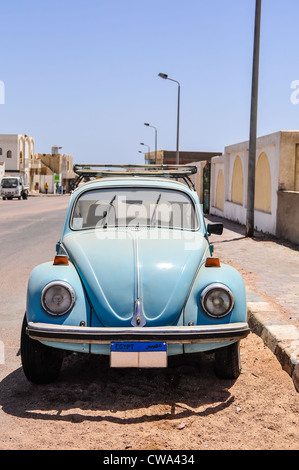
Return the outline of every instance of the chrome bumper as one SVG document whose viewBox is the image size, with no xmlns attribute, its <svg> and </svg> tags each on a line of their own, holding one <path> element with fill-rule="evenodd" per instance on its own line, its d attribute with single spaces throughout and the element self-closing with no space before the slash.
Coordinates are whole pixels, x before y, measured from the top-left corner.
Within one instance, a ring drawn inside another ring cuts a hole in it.
<svg viewBox="0 0 299 470">
<path fill-rule="evenodd" d="M 57 325 L 29 322 L 27 328 L 27 333 L 30 338 L 42 341 L 74 343 L 103 344 L 110 344 L 111 341 L 166 341 L 169 343 L 204 343 L 234 341 L 244 338 L 249 334 L 250 330 L 248 324 L 244 322 L 213 326 L 209 325 L 193 326 L 177 326 L 155 327 L 129 327 L 125 328 L 113 327 L 88 327 Z"/>
</svg>

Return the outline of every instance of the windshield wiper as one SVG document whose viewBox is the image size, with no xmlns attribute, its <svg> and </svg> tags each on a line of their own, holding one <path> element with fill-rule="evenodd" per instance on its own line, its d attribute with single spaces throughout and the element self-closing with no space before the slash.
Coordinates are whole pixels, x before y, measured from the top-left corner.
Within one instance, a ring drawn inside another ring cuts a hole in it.
<svg viewBox="0 0 299 470">
<path fill-rule="evenodd" d="M 108 206 L 108 208 L 106 212 L 106 213 L 103 214 L 106 219 L 106 222 L 103 227 L 105 230 L 107 227 L 107 218 L 112 207 L 113 207 L 113 203 L 116 198 L 116 193 L 111 200 Z"/>
<path fill-rule="evenodd" d="M 163 194 L 160 193 L 155 204 L 155 207 L 151 218 L 150 225 L 151 227 L 152 225 L 152 224 L 154 217 L 156 213 L 157 207 L 161 198 L 161 195 Z"/>
</svg>

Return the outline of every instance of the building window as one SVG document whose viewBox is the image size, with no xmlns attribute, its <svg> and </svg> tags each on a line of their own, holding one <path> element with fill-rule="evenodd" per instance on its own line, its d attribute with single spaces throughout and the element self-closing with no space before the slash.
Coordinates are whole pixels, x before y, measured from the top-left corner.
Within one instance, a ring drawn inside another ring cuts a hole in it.
<svg viewBox="0 0 299 470">
<path fill-rule="evenodd" d="M 7 158 L 12 158 L 12 152 L 13 151 L 9 150 L 7 152 Z"/>
<path fill-rule="evenodd" d="M 0 148 L 0 155 L 2 155 L 2 148 Z"/>
</svg>

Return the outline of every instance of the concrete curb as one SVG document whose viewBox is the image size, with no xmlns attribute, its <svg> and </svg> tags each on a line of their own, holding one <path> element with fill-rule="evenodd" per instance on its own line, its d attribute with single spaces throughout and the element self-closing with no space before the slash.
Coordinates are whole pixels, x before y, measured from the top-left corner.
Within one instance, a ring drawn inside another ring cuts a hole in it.
<svg viewBox="0 0 299 470">
<path fill-rule="evenodd" d="M 248 315 L 248 322 L 252 332 L 260 336 L 265 344 L 273 353 L 277 358 L 283 369 L 289 374 L 293 381 L 296 391 L 299 392 L 299 331 L 296 326 L 285 322 L 273 308 L 271 305 L 264 301 L 255 300 L 247 302 Z"/>
</svg>

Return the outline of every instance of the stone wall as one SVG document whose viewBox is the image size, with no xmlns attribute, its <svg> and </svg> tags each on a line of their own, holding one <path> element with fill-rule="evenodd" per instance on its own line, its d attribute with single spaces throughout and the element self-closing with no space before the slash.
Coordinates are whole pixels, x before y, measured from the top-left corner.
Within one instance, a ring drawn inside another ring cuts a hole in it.
<svg viewBox="0 0 299 470">
<path fill-rule="evenodd" d="M 278 191 L 278 198 L 277 221 L 277 236 L 284 239 L 291 241 L 291 242 L 299 245 L 299 192 L 291 191 Z"/>
</svg>

